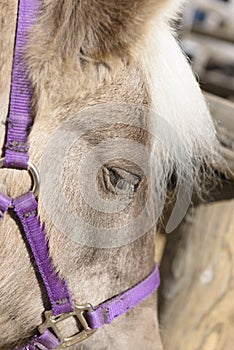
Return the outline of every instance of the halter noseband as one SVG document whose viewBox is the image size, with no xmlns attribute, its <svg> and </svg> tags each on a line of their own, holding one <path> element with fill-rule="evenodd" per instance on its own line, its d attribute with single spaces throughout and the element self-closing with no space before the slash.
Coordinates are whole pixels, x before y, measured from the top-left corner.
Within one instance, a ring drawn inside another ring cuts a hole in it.
<svg viewBox="0 0 234 350">
<path fill-rule="evenodd" d="M 18 20 L 13 66 L 7 134 L 7 138 L 5 146 L 5 157 L 0 160 L 0 168 L 15 168 L 29 171 L 33 181 L 32 190 L 15 199 L 13 199 L 0 192 L 0 221 L 8 210 L 12 208 L 20 221 L 25 234 L 26 239 L 30 246 L 36 265 L 44 283 L 51 305 L 51 311 L 45 311 L 45 322 L 38 327 L 38 335 L 31 339 L 28 344 L 18 349 L 23 350 L 46 350 L 70 346 L 82 341 L 93 334 L 98 329 L 111 322 L 116 318 L 124 314 L 151 295 L 158 288 L 160 281 L 158 268 L 156 264 L 153 271 L 146 279 L 127 291 L 110 299 L 95 307 L 89 305 L 77 305 L 72 299 L 66 280 L 60 278 L 55 270 L 49 251 L 44 225 L 42 225 L 38 216 L 38 204 L 37 199 L 40 181 L 39 174 L 35 166 L 29 162 L 28 152 L 29 148 L 28 139 L 30 129 L 33 123 L 31 108 L 32 88 L 28 77 L 24 55 L 29 30 L 36 20 L 41 0 L 19 0 Z M 58 325 L 59 323 L 74 316 L 83 329 L 70 337 L 64 337 Z"/>
</svg>

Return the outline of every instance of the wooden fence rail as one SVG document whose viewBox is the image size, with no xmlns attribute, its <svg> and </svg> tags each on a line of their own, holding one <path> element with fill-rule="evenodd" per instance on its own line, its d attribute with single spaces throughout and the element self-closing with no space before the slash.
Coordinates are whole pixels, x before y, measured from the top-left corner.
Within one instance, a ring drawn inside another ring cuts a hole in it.
<svg viewBox="0 0 234 350">
<path fill-rule="evenodd" d="M 219 201 L 199 205 L 191 208 L 180 226 L 171 234 L 166 236 L 166 244 L 161 264 L 162 284 L 159 293 L 159 311 L 162 337 L 165 350 L 234 350 L 234 198 L 234 188 L 233 175 L 230 170 L 228 176 L 230 180 L 228 185 L 229 199 L 222 199 L 222 191 L 219 197 Z M 221 142 L 221 150 L 226 159 L 231 170 L 234 171 L 234 104 L 210 95 L 206 95 L 213 116 L 217 124 L 218 136 Z"/>
</svg>

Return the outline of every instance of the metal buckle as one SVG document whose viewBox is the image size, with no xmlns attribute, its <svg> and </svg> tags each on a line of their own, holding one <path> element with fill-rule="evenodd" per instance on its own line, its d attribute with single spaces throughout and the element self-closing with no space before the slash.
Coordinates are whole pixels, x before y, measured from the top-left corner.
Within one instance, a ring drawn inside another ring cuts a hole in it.
<svg viewBox="0 0 234 350">
<path fill-rule="evenodd" d="M 66 348 L 70 346 L 81 342 L 85 340 L 89 337 L 96 332 L 96 330 L 92 330 L 89 326 L 84 314 L 87 312 L 92 312 L 93 308 L 90 303 L 85 305 L 74 305 L 74 311 L 56 316 L 54 316 L 52 311 L 45 311 L 45 322 L 38 327 L 39 332 L 42 334 L 48 329 L 52 329 L 55 334 L 60 341 L 60 345 L 56 349 Z M 71 317 L 74 317 L 79 321 L 83 328 L 83 330 L 69 337 L 65 337 L 58 328 L 57 324 Z"/>
<path fill-rule="evenodd" d="M 28 171 L 31 176 L 32 180 L 32 191 L 34 195 L 35 198 L 37 198 L 39 193 L 40 183 L 40 178 L 39 173 L 35 165 L 29 162 L 28 163 Z M 4 166 L 4 158 L 1 158 L 0 161 L 0 168 L 3 168 Z M 9 208 L 13 208 L 12 206 Z"/>
</svg>

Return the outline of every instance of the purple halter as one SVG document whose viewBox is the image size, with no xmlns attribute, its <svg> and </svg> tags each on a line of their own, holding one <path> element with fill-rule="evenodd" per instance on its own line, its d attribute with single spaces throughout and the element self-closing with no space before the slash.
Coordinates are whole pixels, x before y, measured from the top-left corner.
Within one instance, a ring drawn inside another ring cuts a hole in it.
<svg viewBox="0 0 234 350">
<path fill-rule="evenodd" d="M 10 101 L 7 138 L 5 146 L 5 157 L 0 160 L 0 167 L 10 168 L 27 169 L 31 174 L 34 182 L 32 191 L 13 199 L 0 192 L 0 221 L 9 208 L 13 208 L 22 225 L 27 240 L 29 244 L 49 297 L 51 305 L 51 311 L 45 311 L 45 322 L 38 327 L 39 335 L 33 338 L 27 345 L 19 349 L 22 350 L 51 349 L 73 345 L 84 340 L 104 325 L 110 323 L 116 318 L 124 314 L 151 295 L 158 287 L 160 282 L 159 273 L 157 265 L 148 277 L 137 285 L 125 292 L 95 307 L 89 305 L 76 305 L 73 301 L 65 279 L 61 279 L 56 272 L 50 257 L 44 225 L 41 224 L 38 215 L 38 203 L 36 199 L 39 191 L 39 175 L 35 166 L 29 162 L 29 154 L 28 135 L 33 123 L 31 108 L 32 88 L 28 77 L 24 55 L 29 30 L 34 23 L 39 12 L 40 0 L 19 0 L 18 22 L 14 58 Z M 57 323 L 74 316 L 82 326 L 82 331 L 77 330 L 76 334 L 66 338 L 61 333 Z"/>
</svg>

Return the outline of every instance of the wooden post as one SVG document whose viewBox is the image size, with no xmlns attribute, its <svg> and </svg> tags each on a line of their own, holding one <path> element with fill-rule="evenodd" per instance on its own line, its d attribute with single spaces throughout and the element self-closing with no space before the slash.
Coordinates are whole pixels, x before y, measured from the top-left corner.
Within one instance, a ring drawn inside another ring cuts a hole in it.
<svg viewBox="0 0 234 350">
<path fill-rule="evenodd" d="M 163 344 L 165 350 L 234 350 L 234 199 L 228 199 L 200 205 L 190 209 L 184 221 L 176 231 L 166 237 L 166 245 L 161 265 L 161 276 L 162 282 L 159 294 L 159 312 Z M 232 104 L 221 99 L 208 95 L 212 113 L 217 123 L 218 134 L 222 145 L 221 149 L 230 167 L 234 172 L 234 108 Z M 229 198 L 234 198 L 234 182 L 229 182 Z M 230 179 L 234 176 L 229 171 Z"/>
<path fill-rule="evenodd" d="M 215 122 L 217 130 L 219 140 L 221 144 L 221 152 L 226 160 L 230 169 L 234 173 L 234 103 L 228 101 L 216 96 L 206 93 L 205 96 L 209 105 L 211 113 Z M 230 177 L 234 179 L 234 174 L 231 174 L 230 173 Z"/>
</svg>

